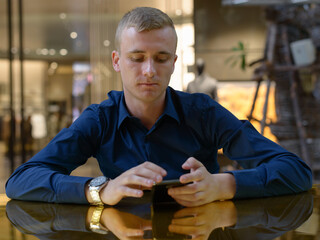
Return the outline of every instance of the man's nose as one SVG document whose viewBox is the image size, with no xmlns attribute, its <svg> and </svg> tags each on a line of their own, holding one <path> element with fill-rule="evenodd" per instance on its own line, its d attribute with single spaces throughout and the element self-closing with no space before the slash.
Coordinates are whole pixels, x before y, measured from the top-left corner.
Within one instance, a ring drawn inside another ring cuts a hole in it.
<svg viewBox="0 0 320 240">
<path fill-rule="evenodd" d="M 148 77 L 149 77 L 149 78 L 154 76 L 156 72 L 153 59 L 149 59 L 144 62 L 143 70 L 143 74 Z"/>
</svg>

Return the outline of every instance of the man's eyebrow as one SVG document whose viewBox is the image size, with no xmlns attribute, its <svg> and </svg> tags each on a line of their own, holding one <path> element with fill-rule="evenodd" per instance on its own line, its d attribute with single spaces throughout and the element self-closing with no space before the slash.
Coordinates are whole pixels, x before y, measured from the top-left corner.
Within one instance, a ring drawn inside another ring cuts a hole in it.
<svg viewBox="0 0 320 240">
<path fill-rule="evenodd" d="M 129 54 L 141 53 L 145 53 L 145 51 L 139 50 L 131 50 L 133 51 L 129 51 Z M 172 53 L 165 51 L 161 51 L 156 54 L 159 54 L 170 55 L 171 57 Z"/>
<path fill-rule="evenodd" d="M 172 53 L 165 51 L 161 51 L 157 53 L 161 54 L 170 55 L 171 57 Z"/>
<path fill-rule="evenodd" d="M 145 51 L 139 50 L 131 50 L 133 51 L 129 51 L 129 53 L 145 53 Z"/>
</svg>

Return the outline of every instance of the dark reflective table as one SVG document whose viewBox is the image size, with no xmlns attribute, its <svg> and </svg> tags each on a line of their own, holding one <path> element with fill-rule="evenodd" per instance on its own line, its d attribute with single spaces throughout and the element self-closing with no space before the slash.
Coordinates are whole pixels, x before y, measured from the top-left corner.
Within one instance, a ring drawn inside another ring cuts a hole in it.
<svg viewBox="0 0 320 240">
<path fill-rule="evenodd" d="M 320 239 L 319 226 L 319 209 L 320 189 L 317 185 L 312 190 L 298 195 L 294 195 L 270 198 L 255 199 L 214 202 L 203 206 L 191 208 L 184 208 L 176 204 L 154 205 L 150 203 L 150 193 L 146 193 L 144 199 L 126 199 L 115 207 L 106 207 L 103 211 L 102 220 L 109 230 L 107 234 L 94 233 L 89 229 L 87 215 L 93 207 L 85 205 L 53 204 L 34 202 L 27 202 L 12 200 L 8 202 L 6 206 L 0 207 L 0 239 L 97 239 L 204 239 L 275 239 L 279 240 L 288 239 Z M 136 233 L 141 232 L 141 237 Z"/>
</svg>

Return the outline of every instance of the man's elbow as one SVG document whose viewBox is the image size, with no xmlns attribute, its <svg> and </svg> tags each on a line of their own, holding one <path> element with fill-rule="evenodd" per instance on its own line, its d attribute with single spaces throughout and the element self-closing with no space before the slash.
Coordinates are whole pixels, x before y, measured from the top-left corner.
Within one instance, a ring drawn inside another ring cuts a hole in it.
<svg viewBox="0 0 320 240">
<path fill-rule="evenodd" d="M 306 190 L 310 190 L 312 188 L 313 182 L 313 176 L 311 168 L 309 171 L 308 177 L 306 183 Z"/>
<path fill-rule="evenodd" d="M 300 181 L 297 181 L 296 184 L 296 192 L 300 192 L 307 191 L 311 189 L 313 184 L 313 178 L 312 171 L 308 166 L 306 169 L 305 167 L 304 175 L 303 173 L 300 177 Z"/>
<path fill-rule="evenodd" d="M 7 181 L 5 185 L 5 189 L 7 197 L 11 199 L 22 200 L 24 200 L 22 196 L 24 194 L 22 185 L 24 184 L 20 182 L 16 175 L 12 175 Z"/>
<path fill-rule="evenodd" d="M 16 194 L 14 194 L 18 191 L 15 190 L 16 188 L 12 182 L 10 178 L 9 178 L 6 183 L 5 185 L 5 189 L 7 197 L 11 199 L 17 199 L 16 196 Z"/>
</svg>

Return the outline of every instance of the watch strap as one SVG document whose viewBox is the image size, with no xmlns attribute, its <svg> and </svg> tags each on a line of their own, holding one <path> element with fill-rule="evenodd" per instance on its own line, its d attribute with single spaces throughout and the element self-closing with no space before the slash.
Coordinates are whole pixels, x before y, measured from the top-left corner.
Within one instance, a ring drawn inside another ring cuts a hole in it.
<svg viewBox="0 0 320 240">
<path fill-rule="evenodd" d="M 99 194 L 101 189 L 107 185 L 110 179 L 103 176 L 96 178 L 91 181 L 95 181 L 97 179 L 105 179 L 105 182 L 100 185 L 95 186 L 93 183 L 92 186 L 90 182 L 89 186 L 89 192 L 93 202 L 92 201 L 92 205 L 104 205 L 104 204 L 101 199 Z"/>
<path fill-rule="evenodd" d="M 108 230 L 106 229 L 102 229 L 101 226 L 100 221 L 101 217 L 104 207 L 101 205 L 100 205 L 96 207 L 95 208 L 92 215 L 90 223 L 90 230 L 96 233 L 103 234 L 107 234 L 108 232 Z"/>
<path fill-rule="evenodd" d="M 104 205 L 100 197 L 100 193 L 99 195 L 100 189 L 97 188 L 99 187 L 90 187 L 89 192 L 90 190 L 91 199 L 92 197 L 93 203 L 91 204 L 96 205 Z"/>
</svg>

